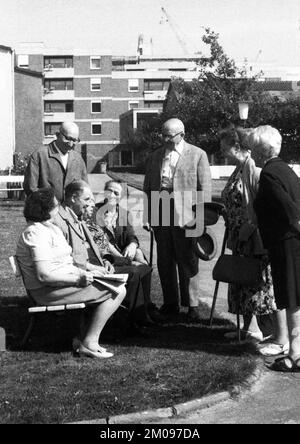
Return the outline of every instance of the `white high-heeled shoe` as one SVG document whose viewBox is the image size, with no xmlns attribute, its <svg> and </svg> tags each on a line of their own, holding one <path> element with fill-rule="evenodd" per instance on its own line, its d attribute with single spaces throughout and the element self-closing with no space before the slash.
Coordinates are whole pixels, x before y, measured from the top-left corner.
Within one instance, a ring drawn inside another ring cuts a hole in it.
<svg viewBox="0 0 300 444">
<path fill-rule="evenodd" d="M 100 359 L 109 358 L 113 356 L 113 353 L 106 351 L 101 350 L 95 351 L 91 350 L 83 345 L 82 343 L 79 347 L 78 352 L 79 356 L 82 357 L 87 357 Z"/>
</svg>

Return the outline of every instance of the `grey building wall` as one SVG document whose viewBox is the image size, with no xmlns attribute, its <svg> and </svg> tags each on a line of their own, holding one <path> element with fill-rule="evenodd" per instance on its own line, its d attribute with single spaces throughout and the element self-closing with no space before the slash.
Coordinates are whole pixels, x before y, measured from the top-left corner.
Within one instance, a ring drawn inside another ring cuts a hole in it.
<svg viewBox="0 0 300 444">
<path fill-rule="evenodd" d="M 43 91 L 42 75 L 30 73 L 30 70 L 15 68 L 15 119 L 16 153 L 20 152 L 24 155 L 28 154 L 40 147 L 43 143 L 43 122 L 42 120 L 43 112 L 42 90 Z"/>
</svg>

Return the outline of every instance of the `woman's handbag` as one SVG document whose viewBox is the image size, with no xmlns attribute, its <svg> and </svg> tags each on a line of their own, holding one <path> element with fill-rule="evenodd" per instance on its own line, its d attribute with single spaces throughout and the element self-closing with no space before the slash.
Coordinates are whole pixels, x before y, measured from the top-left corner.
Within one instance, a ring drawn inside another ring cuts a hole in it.
<svg viewBox="0 0 300 444">
<path fill-rule="evenodd" d="M 261 259 L 249 257 L 234 255 L 222 254 L 215 265 L 213 271 L 213 279 L 217 281 L 236 284 L 243 286 L 259 286 L 263 281 L 262 273 L 264 268 L 264 264 Z"/>
</svg>

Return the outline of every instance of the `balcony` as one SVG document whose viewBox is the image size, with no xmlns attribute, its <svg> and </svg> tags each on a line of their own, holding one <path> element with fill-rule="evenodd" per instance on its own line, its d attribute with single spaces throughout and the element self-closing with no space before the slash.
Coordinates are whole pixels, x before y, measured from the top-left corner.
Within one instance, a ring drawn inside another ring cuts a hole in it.
<svg viewBox="0 0 300 444">
<path fill-rule="evenodd" d="M 44 112 L 43 119 L 45 123 L 57 122 L 74 121 L 75 119 L 75 113 L 73 112 Z"/>
<path fill-rule="evenodd" d="M 47 100 L 59 101 L 63 101 L 74 100 L 74 90 L 49 90 L 45 88 L 44 90 L 43 99 L 49 101 Z"/>
<path fill-rule="evenodd" d="M 51 78 L 70 78 L 74 77 L 74 68 L 72 67 L 61 68 L 47 67 L 46 69 L 45 67 L 43 72 L 46 79 Z"/>
<path fill-rule="evenodd" d="M 146 100 L 153 101 L 164 101 L 166 97 L 167 93 L 167 90 L 161 90 L 157 91 L 144 91 L 144 101 L 148 101 Z"/>
</svg>

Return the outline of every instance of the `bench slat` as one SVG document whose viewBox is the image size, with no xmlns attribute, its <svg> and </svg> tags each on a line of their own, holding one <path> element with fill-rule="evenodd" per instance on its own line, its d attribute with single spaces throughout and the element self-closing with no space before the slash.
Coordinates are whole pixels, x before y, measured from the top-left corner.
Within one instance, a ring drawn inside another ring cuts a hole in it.
<svg viewBox="0 0 300 444">
<path fill-rule="evenodd" d="M 77 309 L 81 309 L 86 307 L 86 304 L 84 303 L 75 303 L 73 304 L 68 304 L 65 306 L 67 310 Z"/>
<path fill-rule="evenodd" d="M 58 305 L 56 306 L 48 306 L 47 305 L 46 310 L 50 312 L 55 311 L 61 311 L 65 310 L 65 305 Z"/>
<path fill-rule="evenodd" d="M 38 307 L 30 307 L 28 310 L 29 313 L 35 313 L 42 312 L 46 312 L 47 308 L 46 306 L 40 306 Z"/>
</svg>

